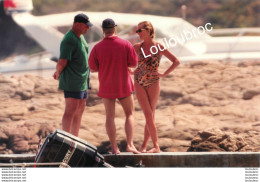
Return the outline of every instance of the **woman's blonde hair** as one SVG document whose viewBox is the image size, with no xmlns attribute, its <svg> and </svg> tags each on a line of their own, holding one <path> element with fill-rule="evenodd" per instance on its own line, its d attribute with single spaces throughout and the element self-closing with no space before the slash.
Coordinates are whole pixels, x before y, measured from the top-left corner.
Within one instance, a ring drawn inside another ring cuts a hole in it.
<svg viewBox="0 0 260 182">
<path fill-rule="evenodd" d="M 144 29 L 150 30 L 150 35 L 153 39 L 155 36 L 155 31 L 153 25 L 152 26 L 151 22 L 147 21 L 142 21 L 144 22 L 141 22 L 137 25 L 142 25 Z"/>
</svg>

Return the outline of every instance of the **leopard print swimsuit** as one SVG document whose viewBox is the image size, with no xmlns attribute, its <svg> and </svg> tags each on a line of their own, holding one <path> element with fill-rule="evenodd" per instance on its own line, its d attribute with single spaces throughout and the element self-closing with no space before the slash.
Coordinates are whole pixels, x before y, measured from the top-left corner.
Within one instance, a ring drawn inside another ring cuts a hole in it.
<svg viewBox="0 0 260 182">
<path fill-rule="evenodd" d="M 159 64 L 160 64 L 160 60 L 162 56 L 159 54 L 159 50 L 157 54 L 152 54 L 149 57 L 145 58 L 141 50 L 143 43 L 140 46 L 140 48 L 137 54 L 138 54 L 138 66 L 135 72 L 134 78 L 137 83 L 138 83 L 145 88 L 148 88 L 159 79 L 159 77 L 152 74 L 154 72 L 158 72 Z"/>
</svg>

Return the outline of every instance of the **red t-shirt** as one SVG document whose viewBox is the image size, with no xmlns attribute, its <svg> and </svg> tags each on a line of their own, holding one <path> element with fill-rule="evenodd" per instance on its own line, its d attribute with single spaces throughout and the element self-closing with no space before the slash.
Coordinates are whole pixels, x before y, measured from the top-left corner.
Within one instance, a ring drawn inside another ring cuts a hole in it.
<svg viewBox="0 0 260 182">
<path fill-rule="evenodd" d="M 104 98 L 122 98 L 130 95 L 134 90 L 133 82 L 132 82 L 129 71 L 128 72 L 128 67 L 132 67 L 137 65 L 138 60 L 137 55 L 133 47 L 129 41 L 120 38 L 116 36 L 112 36 L 110 37 L 106 37 L 100 42 L 95 45 L 92 50 L 90 54 L 89 61 L 89 65 L 90 69 L 94 70 L 98 70 L 99 85 L 99 89 L 98 96 Z"/>
</svg>

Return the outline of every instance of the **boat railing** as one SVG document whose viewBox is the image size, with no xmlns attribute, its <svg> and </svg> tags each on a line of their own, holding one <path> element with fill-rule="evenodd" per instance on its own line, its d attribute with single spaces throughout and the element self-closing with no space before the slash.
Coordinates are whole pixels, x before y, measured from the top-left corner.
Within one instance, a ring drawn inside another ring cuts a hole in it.
<svg viewBox="0 0 260 182">
<path fill-rule="evenodd" d="M 63 168 L 69 168 L 71 167 L 67 164 L 62 162 L 51 162 L 49 163 L 0 163 L 0 168 L 5 167 L 23 167 L 21 168 L 30 167 L 50 167 L 54 166 L 52 167 L 58 167 L 56 166 Z"/>
</svg>

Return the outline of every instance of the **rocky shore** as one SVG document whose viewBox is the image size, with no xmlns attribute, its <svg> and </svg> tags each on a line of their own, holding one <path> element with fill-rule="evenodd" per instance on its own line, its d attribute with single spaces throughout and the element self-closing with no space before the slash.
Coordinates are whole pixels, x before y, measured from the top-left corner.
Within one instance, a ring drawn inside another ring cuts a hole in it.
<svg viewBox="0 0 260 182">
<path fill-rule="evenodd" d="M 162 151 L 174 151 L 178 152 L 195 151 L 260 151 L 260 62 L 252 61 L 238 62 L 240 63 L 207 61 L 208 62 L 194 62 L 180 65 L 176 70 L 165 78 L 161 79 L 161 94 L 155 115 L 159 139 L 159 143 Z M 34 153 L 36 152 L 40 136 L 45 137 L 57 128 L 61 129 L 61 118 L 63 114 L 64 106 L 63 92 L 57 90 L 58 82 L 50 77 L 42 77 L 28 74 L 8 76 L 0 74 L 0 154 L 23 153 Z M 105 113 L 103 104 L 101 99 L 97 97 L 98 83 L 97 74 L 91 74 L 91 84 L 92 88 L 89 92 L 89 96 L 83 117 L 79 137 L 98 147 L 99 152 L 104 153 L 108 152 L 110 148 L 105 129 Z M 143 139 L 143 131 L 145 122 L 143 114 L 135 97 L 135 131 L 134 142 L 137 147 L 140 147 Z M 125 151 L 124 115 L 119 103 L 116 103 L 116 110 L 117 140 L 120 147 L 121 151 Z M 163 62 L 160 67 L 161 73 L 171 63 Z M 152 142 L 150 142 L 148 147 L 152 147 Z"/>
</svg>

